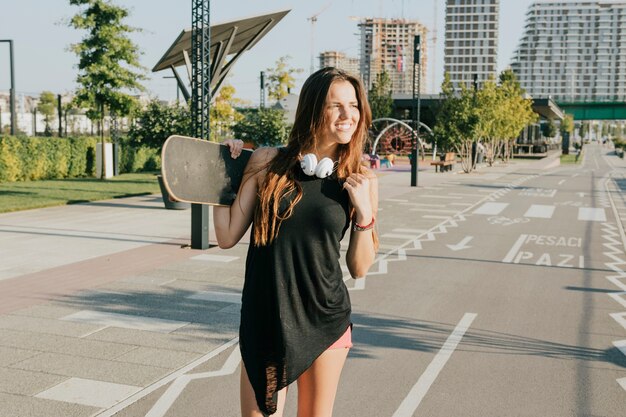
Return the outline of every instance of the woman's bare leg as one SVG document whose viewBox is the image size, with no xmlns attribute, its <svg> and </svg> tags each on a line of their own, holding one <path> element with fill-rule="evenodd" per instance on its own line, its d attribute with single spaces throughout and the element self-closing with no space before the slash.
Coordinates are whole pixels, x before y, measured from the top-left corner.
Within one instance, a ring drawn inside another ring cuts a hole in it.
<svg viewBox="0 0 626 417">
<path fill-rule="evenodd" d="M 343 367 L 349 351 L 348 347 L 347 348 L 331 349 L 326 351 L 315 360 L 309 369 L 302 374 L 297 380 L 298 388 L 298 417 L 331 417 L 336 393 L 341 373 Z"/>
<path fill-rule="evenodd" d="M 249 380 L 245 367 L 242 362 L 241 367 L 240 390 L 241 414 L 242 417 L 264 417 L 257 404 L 253 389 Z M 271 416 L 273 417 L 282 417 L 288 388 L 288 386 L 278 392 L 278 397 L 277 412 Z"/>
</svg>

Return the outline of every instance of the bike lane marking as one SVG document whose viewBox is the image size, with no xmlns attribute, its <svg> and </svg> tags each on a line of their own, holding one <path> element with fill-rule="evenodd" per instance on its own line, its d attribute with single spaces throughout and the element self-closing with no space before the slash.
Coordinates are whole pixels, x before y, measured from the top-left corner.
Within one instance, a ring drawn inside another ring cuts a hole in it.
<svg viewBox="0 0 626 417">
<path fill-rule="evenodd" d="M 539 266 L 552 266 L 568 268 L 584 268 L 585 262 L 584 255 L 580 255 L 578 249 L 582 250 L 582 238 L 575 236 L 540 235 L 530 234 L 521 234 L 502 261 L 503 263 L 526 264 L 533 264 Z M 548 252 L 546 248 L 558 248 L 561 253 Z M 528 246 L 532 246 L 532 253 L 529 249 Z M 572 255 L 572 249 L 576 252 Z M 539 250 L 534 248 L 539 246 Z M 524 247 L 525 250 L 520 250 Z"/>
<path fill-rule="evenodd" d="M 419 406 L 422 400 L 460 342 L 464 335 L 471 325 L 477 314 L 473 313 L 466 313 L 462 318 L 439 351 L 407 395 L 393 415 L 393 417 L 411 417 Z"/>
</svg>

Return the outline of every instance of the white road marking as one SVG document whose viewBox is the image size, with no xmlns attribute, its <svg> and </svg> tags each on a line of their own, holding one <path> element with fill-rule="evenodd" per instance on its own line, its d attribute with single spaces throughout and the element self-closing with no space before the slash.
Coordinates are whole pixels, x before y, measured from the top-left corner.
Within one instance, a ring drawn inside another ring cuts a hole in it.
<svg viewBox="0 0 626 417">
<path fill-rule="evenodd" d="M 235 372 L 241 360 L 240 352 L 239 348 L 235 348 L 226 361 L 220 370 L 200 373 L 196 374 L 187 374 L 179 376 L 170 386 L 163 395 L 159 398 L 145 417 L 164 417 L 171 407 L 181 394 L 186 387 L 192 380 L 199 379 L 205 379 L 218 376 L 230 375 Z"/>
<path fill-rule="evenodd" d="M 467 243 L 469 243 L 473 238 L 473 236 L 467 236 L 458 243 L 454 245 L 446 245 L 448 248 L 454 251 L 457 251 L 469 248 L 472 246 L 468 246 Z"/>
<path fill-rule="evenodd" d="M 37 394 L 35 397 L 45 399 L 85 405 L 94 407 L 105 408 L 111 407 L 120 401 L 141 390 L 141 387 L 87 379 L 72 377 L 55 386 Z"/>
<path fill-rule="evenodd" d="M 423 215 L 422 218 L 427 219 L 443 220 L 451 218 L 449 216 L 445 216 L 429 215 Z"/>
<path fill-rule="evenodd" d="M 621 378 L 616 380 L 625 391 L 626 389 L 626 378 Z"/>
<path fill-rule="evenodd" d="M 626 292 L 622 291 L 622 292 L 609 293 L 608 295 L 621 305 L 626 308 L 626 301 L 623 297 L 626 293 Z M 620 283 L 618 284 L 622 285 L 624 284 Z"/>
<path fill-rule="evenodd" d="M 441 204 L 423 203 L 412 203 L 409 202 L 405 203 L 401 203 L 400 205 L 416 206 L 423 207 L 428 207 L 445 208 L 446 206 L 445 204 Z"/>
<path fill-rule="evenodd" d="M 405 199 L 398 199 L 388 198 L 384 200 L 386 201 L 393 202 L 397 202 L 406 203 L 409 201 Z"/>
<path fill-rule="evenodd" d="M 149 331 L 163 333 L 170 333 L 189 324 L 189 322 L 185 322 L 158 318 L 124 314 L 94 311 L 88 310 L 83 310 L 61 318 L 61 320 L 93 324 L 97 324 L 109 327 L 113 327 Z"/>
<path fill-rule="evenodd" d="M 449 199 L 461 199 L 464 197 L 456 196 L 451 196 L 445 195 L 447 196 L 441 195 L 424 195 L 421 197 L 426 198 L 430 198 Z"/>
<path fill-rule="evenodd" d="M 539 218 L 544 218 L 548 219 L 552 218 L 556 206 L 548 205 L 537 205 L 533 204 L 529 208 L 524 215 L 524 217 Z"/>
<path fill-rule="evenodd" d="M 620 350 L 625 356 L 626 354 L 626 340 L 621 340 L 617 341 L 614 341 L 613 344 L 616 348 Z"/>
<path fill-rule="evenodd" d="M 501 213 L 510 203 L 501 203 L 489 202 L 485 203 L 472 212 L 474 214 L 493 215 L 497 215 Z"/>
<path fill-rule="evenodd" d="M 515 243 L 505 257 L 502 262 L 505 263 L 511 263 L 517 254 L 519 250 L 525 241 L 527 237 L 527 235 L 526 234 L 522 234 Z"/>
<path fill-rule="evenodd" d="M 413 233 L 418 234 L 426 232 L 426 230 L 422 229 L 410 229 L 400 228 L 396 228 L 392 230 L 393 232 L 404 233 Z"/>
<path fill-rule="evenodd" d="M 450 205 L 462 207 L 469 207 L 475 205 L 472 203 L 450 203 Z"/>
<path fill-rule="evenodd" d="M 606 219 L 605 208 L 594 208 L 580 207 L 578 213 L 578 220 L 587 221 L 601 221 L 605 223 Z"/>
<path fill-rule="evenodd" d="M 217 255 L 213 254 L 203 254 L 190 258 L 193 260 L 203 261 L 220 262 L 226 263 L 234 261 L 240 258 L 236 256 Z"/>
<path fill-rule="evenodd" d="M 111 417 L 118 413 L 122 410 L 140 400 L 153 392 L 175 380 L 179 377 L 201 365 L 237 343 L 240 338 L 236 337 L 227 342 L 193 362 L 145 388 L 139 392 L 105 411 L 103 413 L 97 414 L 97 417 Z"/>
<path fill-rule="evenodd" d="M 626 312 L 622 312 L 624 313 L 610 313 L 609 315 L 619 324 L 625 329 L 626 329 Z"/>
<path fill-rule="evenodd" d="M 387 238 L 406 239 L 411 239 L 415 238 L 415 235 L 404 234 L 392 233 L 387 233 L 380 236 L 383 238 Z"/>
<path fill-rule="evenodd" d="M 559 181 L 558 185 L 562 185 L 566 180 L 562 180 L 560 181 Z"/>
<path fill-rule="evenodd" d="M 241 303 L 241 293 L 233 293 L 210 291 L 202 291 L 189 296 L 186 298 L 191 299 L 205 301 L 213 301 L 230 303 L 239 304 Z"/>
<path fill-rule="evenodd" d="M 440 350 L 405 398 L 393 415 L 393 417 L 412 417 L 422 400 L 437 377 L 443 368 L 477 315 L 474 313 L 466 313 L 446 341 Z"/>
<path fill-rule="evenodd" d="M 447 213 L 451 214 L 456 213 L 459 211 L 457 210 L 446 210 L 442 209 L 424 208 L 410 208 L 409 211 L 420 212 L 442 213 Z"/>
</svg>

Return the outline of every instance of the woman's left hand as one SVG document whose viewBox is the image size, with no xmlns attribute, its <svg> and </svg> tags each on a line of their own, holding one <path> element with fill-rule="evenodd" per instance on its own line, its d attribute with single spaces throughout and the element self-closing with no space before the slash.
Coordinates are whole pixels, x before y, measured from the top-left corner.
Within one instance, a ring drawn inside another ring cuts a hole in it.
<svg viewBox="0 0 626 417">
<path fill-rule="evenodd" d="M 235 159 L 240 156 L 241 153 L 243 148 L 244 143 L 242 140 L 234 139 L 227 139 L 222 142 L 222 145 L 225 145 L 229 147 L 231 154 L 231 158 Z"/>
<path fill-rule="evenodd" d="M 366 175 L 358 173 L 353 173 L 348 177 L 344 183 L 343 188 L 347 190 L 352 204 L 354 206 L 356 213 L 356 222 L 362 224 L 369 224 L 373 217 L 373 213 L 370 192 L 370 181 Z"/>
</svg>

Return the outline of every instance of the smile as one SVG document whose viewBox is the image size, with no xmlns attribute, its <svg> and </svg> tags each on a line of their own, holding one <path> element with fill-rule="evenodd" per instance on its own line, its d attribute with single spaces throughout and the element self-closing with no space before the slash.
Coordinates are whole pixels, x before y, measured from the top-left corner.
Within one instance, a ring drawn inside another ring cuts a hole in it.
<svg viewBox="0 0 626 417">
<path fill-rule="evenodd" d="M 351 129 L 353 125 L 350 123 L 343 123 L 341 124 L 337 124 L 336 126 L 337 130 L 342 131 L 347 131 Z"/>
</svg>

